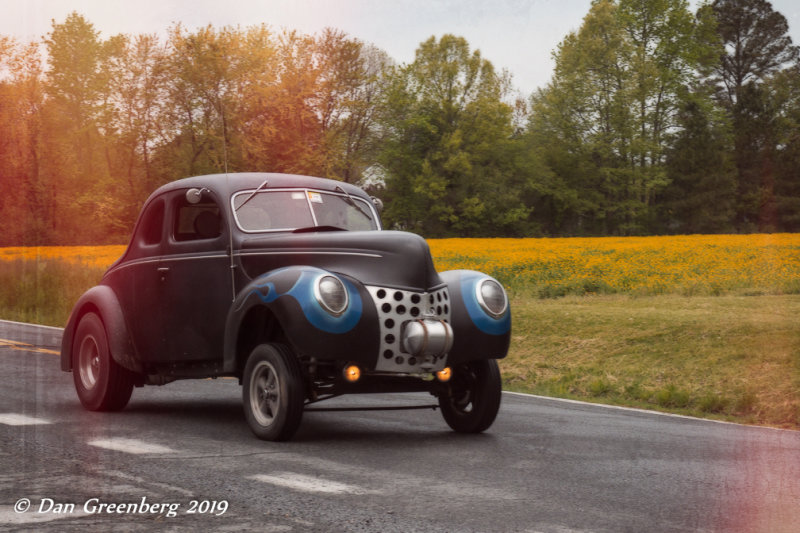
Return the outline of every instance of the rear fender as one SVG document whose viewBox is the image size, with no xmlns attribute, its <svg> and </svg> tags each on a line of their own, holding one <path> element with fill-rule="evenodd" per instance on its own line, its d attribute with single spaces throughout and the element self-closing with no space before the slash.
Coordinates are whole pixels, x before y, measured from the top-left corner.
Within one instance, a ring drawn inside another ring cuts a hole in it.
<svg viewBox="0 0 800 533">
<path fill-rule="evenodd" d="M 61 354 L 61 369 L 68 372 L 72 370 L 74 335 L 81 318 L 87 313 L 94 312 L 99 315 L 104 325 L 109 344 L 110 351 L 114 361 L 123 367 L 134 372 L 142 373 L 143 369 L 139 361 L 134 347 L 131 341 L 128 328 L 120 305 L 117 296 L 110 287 L 103 285 L 98 285 L 84 293 L 73 308 L 62 337 Z"/>
</svg>

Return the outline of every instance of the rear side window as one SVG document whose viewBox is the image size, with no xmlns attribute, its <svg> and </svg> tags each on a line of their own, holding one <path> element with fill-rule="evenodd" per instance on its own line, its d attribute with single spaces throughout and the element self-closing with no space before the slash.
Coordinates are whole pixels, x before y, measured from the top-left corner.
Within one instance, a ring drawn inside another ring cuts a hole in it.
<svg viewBox="0 0 800 533">
<path fill-rule="evenodd" d="M 163 199 L 158 199 L 149 205 L 147 209 L 143 214 L 136 241 L 143 245 L 156 245 L 161 242 L 164 217 L 165 212 Z"/>
</svg>

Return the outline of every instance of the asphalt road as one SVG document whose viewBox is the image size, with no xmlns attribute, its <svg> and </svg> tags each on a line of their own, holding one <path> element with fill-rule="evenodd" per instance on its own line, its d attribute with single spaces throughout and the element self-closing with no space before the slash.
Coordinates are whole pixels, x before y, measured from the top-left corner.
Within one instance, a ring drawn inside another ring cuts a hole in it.
<svg viewBox="0 0 800 533">
<path fill-rule="evenodd" d="M 450 432 L 438 411 L 307 413 L 294 441 L 270 444 L 253 438 L 244 420 L 239 383 L 230 379 L 185 381 L 135 390 L 129 407 L 112 414 L 84 412 L 76 397 L 70 375 L 59 370 L 58 359 L 59 330 L 0 322 L 0 531 L 251 531 L 278 532 L 399 531 L 625 532 L 717 531 L 800 532 L 800 433 L 719 423 L 505 393 L 497 421 L 486 434 L 465 436 Z M 337 405 L 388 405 L 431 402 L 427 395 L 382 395 L 342 398 Z"/>
</svg>

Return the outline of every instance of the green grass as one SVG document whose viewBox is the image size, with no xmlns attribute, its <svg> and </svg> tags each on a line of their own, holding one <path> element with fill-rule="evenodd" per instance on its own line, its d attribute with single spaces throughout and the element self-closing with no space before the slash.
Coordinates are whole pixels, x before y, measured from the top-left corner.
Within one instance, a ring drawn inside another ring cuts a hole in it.
<svg viewBox="0 0 800 533">
<path fill-rule="evenodd" d="M 65 325 L 72 307 L 84 291 L 98 283 L 106 268 L 90 267 L 58 259 L 49 259 L 45 261 L 19 260 L 0 261 L 0 318 L 10 320 L 62 327 Z"/>
<path fill-rule="evenodd" d="M 740 422 L 800 429 L 800 295 L 726 296 L 710 297 L 654 296 L 641 297 L 619 296 L 571 297 L 554 300 L 517 296 L 512 299 L 513 335 L 510 353 L 501 363 L 505 387 L 511 390 L 604 403 L 638 407 Z"/>
</svg>

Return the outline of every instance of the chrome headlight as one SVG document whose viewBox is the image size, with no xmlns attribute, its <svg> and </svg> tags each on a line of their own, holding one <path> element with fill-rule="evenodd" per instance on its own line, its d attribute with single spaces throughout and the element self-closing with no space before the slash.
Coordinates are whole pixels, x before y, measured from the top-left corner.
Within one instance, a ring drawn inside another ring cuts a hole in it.
<svg viewBox="0 0 800 533">
<path fill-rule="evenodd" d="M 317 301 L 324 309 L 332 315 L 337 317 L 343 314 L 347 308 L 349 303 L 349 299 L 347 291 L 342 281 L 335 276 L 326 274 L 317 278 L 314 287 L 314 294 Z"/>
<path fill-rule="evenodd" d="M 506 312 L 508 308 L 508 300 L 504 289 L 499 283 L 492 279 L 487 278 L 476 284 L 476 298 L 482 309 L 490 316 L 496 319 L 502 317 Z"/>
</svg>

